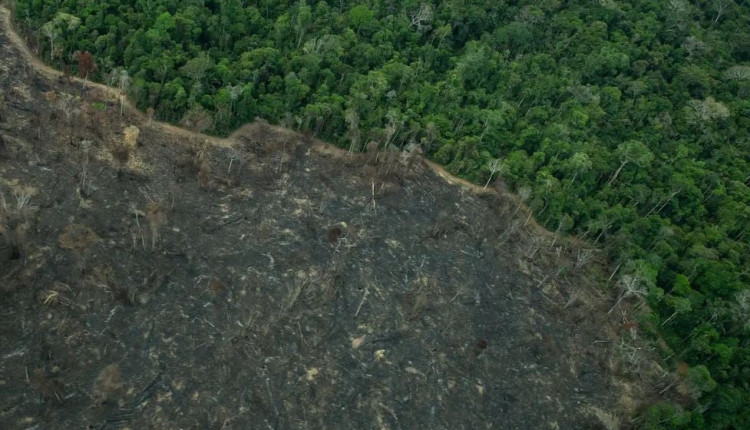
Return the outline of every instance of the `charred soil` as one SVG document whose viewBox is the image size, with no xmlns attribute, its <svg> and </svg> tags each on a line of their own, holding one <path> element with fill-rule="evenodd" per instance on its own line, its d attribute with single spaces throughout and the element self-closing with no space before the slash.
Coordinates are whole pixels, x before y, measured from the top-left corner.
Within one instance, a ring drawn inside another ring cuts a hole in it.
<svg viewBox="0 0 750 430">
<path fill-rule="evenodd" d="M 624 307 L 608 314 L 614 298 L 602 292 L 607 281 L 602 260 L 583 245 L 539 230 L 519 201 L 499 192 L 482 193 L 446 182 L 416 153 L 347 154 L 309 138 L 259 122 L 245 127 L 219 143 L 188 132 L 173 132 L 125 107 L 99 87 L 50 76 L 31 67 L 4 31 L 0 42 L 0 224 L 0 428 L 200 428 L 204 429 L 293 428 L 473 429 L 478 428 L 625 428 L 642 390 L 632 377 L 642 363 L 631 341 L 632 326 L 623 330 Z"/>
</svg>

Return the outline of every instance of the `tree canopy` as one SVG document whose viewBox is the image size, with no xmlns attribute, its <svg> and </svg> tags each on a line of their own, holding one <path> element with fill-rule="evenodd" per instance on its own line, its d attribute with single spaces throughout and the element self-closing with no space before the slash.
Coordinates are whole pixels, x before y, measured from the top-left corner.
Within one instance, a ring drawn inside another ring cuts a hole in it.
<svg viewBox="0 0 750 430">
<path fill-rule="evenodd" d="M 455 174 L 481 184 L 499 180 L 524 193 L 536 217 L 551 230 L 568 231 L 603 245 L 615 266 L 621 265 L 631 287 L 636 278 L 653 313 L 647 318 L 672 351 L 672 359 L 689 367 L 685 377 L 695 389 L 696 407 L 685 409 L 657 404 L 642 417 L 643 428 L 745 428 L 750 422 L 750 292 L 750 23 L 750 7 L 745 1 L 705 0 L 562 2 L 558 0 L 335 1 L 293 0 L 159 0 L 139 1 L 16 0 L 17 20 L 38 43 L 46 59 L 59 66 L 76 64 L 75 52 L 91 52 L 97 65 L 87 69 L 94 79 L 122 84 L 141 109 L 153 108 L 157 118 L 223 135 L 257 117 L 309 132 L 357 152 L 373 141 L 382 148 L 421 145 L 429 156 Z"/>
</svg>

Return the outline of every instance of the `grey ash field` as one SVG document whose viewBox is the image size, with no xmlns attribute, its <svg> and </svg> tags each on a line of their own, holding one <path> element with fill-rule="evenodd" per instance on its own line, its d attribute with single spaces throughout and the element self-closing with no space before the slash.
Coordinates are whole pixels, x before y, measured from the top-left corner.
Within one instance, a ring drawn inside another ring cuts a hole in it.
<svg viewBox="0 0 750 430">
<path fill-rule="evenodd" d="M 626 306 L 608 314 L 615 298 L 603 294 L 608 276 L 598 261 L 576 268 L 586 245 L 543 232 L 511 196 L 496 192 L 482 194 L 447 183 L 416 154 L 389 152 L 349 155 L 294 133 L 260 123 L 244 127 L 220 145 L 207 144 L 198 134 L 176 133 L 108 100 L 100 89 L 46 76 L 31 67 L 4 32 L 0 37 L 0 194 L 0 429 L 188 429 L 354 429 L 478 429 L 482 428 L 573 429 L 628 427 L 643 385 L 633 377 L 642 363 L 629 329 L 622 329 Z"/>
</svg>

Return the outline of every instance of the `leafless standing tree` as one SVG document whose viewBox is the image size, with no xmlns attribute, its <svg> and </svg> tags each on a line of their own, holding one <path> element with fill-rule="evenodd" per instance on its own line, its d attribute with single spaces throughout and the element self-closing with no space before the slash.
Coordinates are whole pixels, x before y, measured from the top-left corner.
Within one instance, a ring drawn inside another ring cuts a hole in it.
<svg viewBox="0 0 750 430">
<path fill-rule="evenodd" d="M 524 202 L 525 202 L 530 198 L 532 191 L 531 187 L 525 186 L 521 186 L 518 190 L 517 194 L 518 202 L 512 216 L 515 217 L 515 216 Z"/>
<path fill-rule="evenodd" d="M 119 74 L 118 80 L 118 84 L 120 104 L 120 114 L 122 117 L 123 113 L 124 103 L 126 91 L 127 91 L 130 85 L 130 77 L 126 69 L 122 69 Z"/>
<path fill-rule="evenodd" d="M 393 143 L 401 128 L 404 122 L 399 120 L 395 112 L 391 111 L 386 116 L 388 120 L 385 130 L 385 140 L 384 149 L 387 149 Z"/>
<path fill-rule="evenodd" d="M 732 2 L 728 0 L 714 0 L 714 3 L 716 6 L 717 15 L 714 21 L 717 24 L 721 17 L 725 15 L 731 6 Z"/>
<path fill-rule="evenodd" d="M 422 32 L 426 31 L 432 28 L 431 24 L 433 19 L 434 13 L 431 5 L 424 3 L 416 10 L 410 14 L 410 28 L 415 28 L 417 31 Z"/>
<path fill-rule="evenodd" d="M 83 81 L 81 97 L 83 97 L 83 93 L 85 90 L 86 84 L 89 76 L 95 72 L 97 67 L 93 56 L 90 52 L 86 51 L 75 51 L 74 56 L 78 64 L 78 73 L 79 77 L 83 79 Z"/>
<path fill-rule="evenodd" d="M 50 22 L 41 27 L 41 31 L 49 41 L 50 45 L 50 61 L 54 61 L 54 50 L 55 46 L 54 43 L 59 37 L 59 30 Z"/>
<path fill-rule="evenodd" d="M 643 279 L 636 274 L 630 274 L 626 275 L 623 275 L 618 284 L 618 286 L 622 291 L 621 295 L 613 306 L 608 312 L 609 315 L 621 302 L 625 297 L 634 297 L 643 298 L 647 293 L 646 289 L 643 285 Z"/>
<path fill-rule="evenodd" d="M 488 166 L 489 172 L 490 170 L 490 175 L 486 183 L 483 188 L 483 190 L 486 189 L 495 174 L 499 172 L 501 173 L 505 171 L 506 167 L 504 163 L 499 159 L 494 159 L 489 162 Z"/>
<path fill-rule="evenodd" d="M 425 153 L 429 153 L 433 144 L 436 140 L 438 135 L 438 131 L 436 126 L 434 122 L 428 122 L 425 127 L 424 131 L 425 135 L 423 139 L 423 144 L 427 144 L 426 145 Z"/>
<path fill-rule="evenodd" d="M 345 120 L 348 126 L 348 134 L 350 139 L 350 143 L 349 152 L 352 153 L 359 144 L 361 134 L 359 128 L 359 116 L 355 109 L 349 108 L 345 114 Z"/>
</svg>

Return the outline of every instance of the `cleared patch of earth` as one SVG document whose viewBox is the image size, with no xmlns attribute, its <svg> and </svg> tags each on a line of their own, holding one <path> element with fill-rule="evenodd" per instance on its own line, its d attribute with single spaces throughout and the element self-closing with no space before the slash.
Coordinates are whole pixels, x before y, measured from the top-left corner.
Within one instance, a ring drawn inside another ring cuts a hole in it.
<svg viewBox="0 0 750 430">
<path fill-rule="evenodd" d="M 623 307 L 608 315 L 614 299 L 600 294 L 608 282 L 600 259 L 583 245 L 539 230 L 518 200 L 495 191 L 482 194 L 447 183 L 417 154 L 388 153 L 348 155 L 312 139 L 260 123 L 247 126 L 217 145 L 189 132 L 171 133 L 118 104 L 99 89 L 40 74 L 29 66 L 5 33 L 0 35 L 0 206 L 0 428 L 14 429 L 127 428 L 279 429 L 314 428 L 450 429 L 505 428 L 625 428 L 642 392 L 629 376 L 643 363 L 629 343 L 632 328 Z"/>
</svg>

